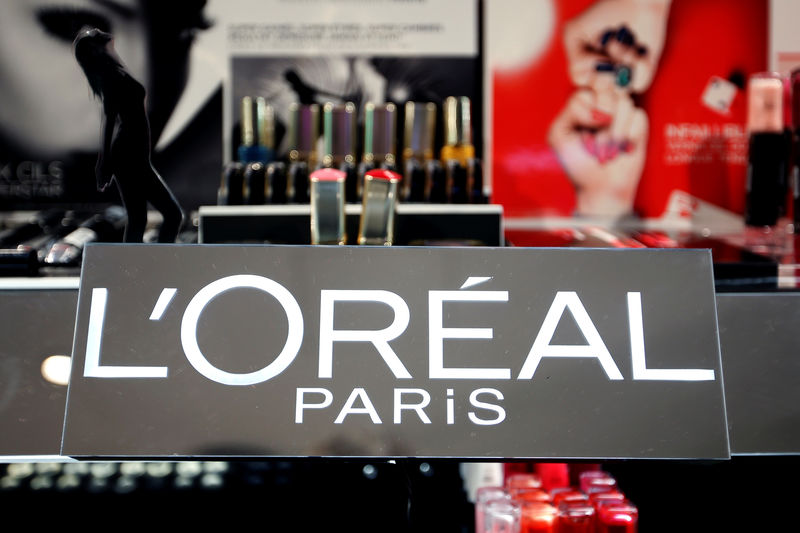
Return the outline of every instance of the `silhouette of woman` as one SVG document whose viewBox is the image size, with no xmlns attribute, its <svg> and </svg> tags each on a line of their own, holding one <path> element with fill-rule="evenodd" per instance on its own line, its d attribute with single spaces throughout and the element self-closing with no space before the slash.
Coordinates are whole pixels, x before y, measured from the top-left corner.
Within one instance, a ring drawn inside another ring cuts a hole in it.
<svg viewBox="0 0 800 533">
<path fill-rule="evenodd" d="M 174 242 L 182 224 L 184 216 L 180 205 L 171 191 L 152 165 L 150 127 L 145 110 L 144 100 L 146 91 L 142 85 L 128 73 L 114 49 L 112 35 L 95 28 L 81 30 L 74 42 L 75 57 L 82 68 L 95 95 L 102 100 L 104 116 L 101 146 L 96 167 L 97 186 L 100 191 L 105 190 L 114 177 L 127 215 L 127 221 L 123 238 L 124 242 L 142 242 L 147 219 L 147 201 L 163 215 L 158 237 L 158 242 Z"/>
</svg>

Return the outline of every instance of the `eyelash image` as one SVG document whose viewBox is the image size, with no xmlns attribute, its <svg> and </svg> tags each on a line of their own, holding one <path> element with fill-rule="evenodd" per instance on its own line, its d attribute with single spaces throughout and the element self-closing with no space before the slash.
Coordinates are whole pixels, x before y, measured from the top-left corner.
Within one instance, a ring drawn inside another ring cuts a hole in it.
<svg viewBox="0 0 800 533">
<path fill-rule="evenodd" d="M 39 22 L 48 34 L 61 40 L 71 43 L 75 38 L 82 27 L 87 26 L 94 27 L 108 33 L 112 32 L 111 23 L 107 18 L 94 12 L 83 9 L 67 7 L 50 7 L 37 10 L 37 18 Z"/>
</svg>

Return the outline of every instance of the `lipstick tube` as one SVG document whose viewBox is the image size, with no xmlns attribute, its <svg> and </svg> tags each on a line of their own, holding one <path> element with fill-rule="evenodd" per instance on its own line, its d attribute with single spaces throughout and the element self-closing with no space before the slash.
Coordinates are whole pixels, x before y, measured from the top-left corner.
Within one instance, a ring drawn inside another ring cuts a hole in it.
<svg viewBox="0 0 800 533">
<path fill-rule="evenodd" d="M 285 204 L 287 201 L 287 174 L 286 163 L 279 161 L 274 161 L 267 165 L 267 174 L 266 178 L 268 185 L 269 196 L 266 201 L 275 204 Z"/>
<path fill-rule="evenodd" d="M 71 266 L 80 264 L 83 250 L 88 243 L 95 242 L 114 242 L 119 241 L 127 219 L 125 211 L 117 206 L 108 207 L 102 214 L 96 214 L 85 221 L 77 228 L 52 245 L 44 259 L 44 263 L 50 266 Z"/>
<path fill-rule="evenodd" d="M 779 74 L 771 73 L 760 73 L 751 76 L 748 83 L 748 107 L 747 126 L 750 138 L 749 143 L 745 214 L 745 225 L 758 227 L 773 226 L 777 223 L 785 197 L 785 178 L 787 169 L 788 139 L 784 132 L 783 96 L 783 82 Z"/>
<path fill-rule="evenodd" d="M 249 96 L 244 96 L 241 101 L 240 113 L 241 115 L 240 119 L 241 137 L 240 144 L 237 151 L 237 160 L 243 164 L 255 161 L 259 161 L 262 154 L 256 141 L 255 122 L 253 112 L 253 99 Z"/>
<path fill-rule="evenodd" d="M 580 491 L 586 494 L 590 492 L 588 487 L 600 485 L 616 488 L 616 481 L 614 477 L 607 472 L 600 470 L 590 470 L 579 473 L 579 487 Z"/>
<path fill-rule="evenodd" d="M 227 164 L 223 169 L 221 176 L 221 181 L 220 186 L 217 192 L 217 205 L 241 205 L 244 201 L 244 175 L 245 165 L 240 162 L 236 161 Z"/>
<path fill-rule="evenodd" d="M 536 501 L 546 503 L 550 503 L 551 499 L 550 495 L 544 490 L 540 488 L 530 487 L 514 487 L 507 490 L 513 500 L 518 501 Z"/>
<path fill-rule="evenodd" d="M 288 202 L 303 203 L 308 202 L 309 173 L 317 169 L 318 165 L 318 156 L 317 143 L 319 136 L 319 106 L 315 104 L 300 104 L 294 103 L 290 105 L 287 133 L 288 141 L 289 165 L 287 171 L 287 184 L 286 197 Z"/>
<path fill-rule="evenodd" d="M 451 160 L 457 160 L 462 166 L 466 167 L 468 159 L 475 158 L 475 150 L 472 142 L 471 119 L 471 103 L 468 97 L 457 97 L 451 96 L 446 98 L 443 111 L 444 119 L 444 145 L 441 150 L 441 159 L 444 164 Z"/>
<path fill-rule="evenodd" d="M 243 203 L 249 205 L 263 205 L 271 195 L 267 178 L 266 165 L 261 162 L 251 162 L 246 165 L 244 172 L 244 180 Z"/>
<path fill-rule="evenodd" d="M 377 105 L 369 102 L 365 106 L 364 119 L 363 156 L 359 167 L 358 196 L 362 197 L 363 177 L 368 171 L 379 168 L 396 171 L 396 106 L 392 103 Z"/>
<path fill-rule="evenodd" d="M 256 119 L 258 139 L 258 161 L 266 165 L 275 159 L 275 123 L 274 108 L 266 102 L 265 98 L 261 97 L 257 97 L 256 102 Z"/>
<path fill-rule="evenodd" d="M 362 210 L 359 227 L 358 244 L 363 245 L 383 245 L 388 246 L 393 243 L 394 235 L 394 229 L 395 209 L 397 201 L 398 189 L 401 178 L 399 174 L 389 170 L 377 169 L 365 173 L 364 190 L 362 205 Z"/>
<path fill-rule="evenodd" d="M 337 168 L 346 173 L 346 202 L 352 202 L 358 201 L 360 188 L 358 182 L 358 176 L 356 164 L 356 109 L 354 103 L 349 102 L 342 104 L 326 103 L 323 107 L 323 146 L 322 167 Z"/>
<path fill-rule="evenodd" d="M 424 103 L 412 102 L 407 102 L 404 107 L 404 147 L 403 151 L 404 169 L 402 197 L 404 201 L 421 202 L 429 200 L 432 182 L 442 174 L 442 167 L 434 157 L 434 146 L 436 122 L 436 105 L 431 102 Z"/>
<path fill-rule="evenodd" d="M 345 190 L 346 176 L 344 172 L 336 169 L 324 168 L 312 172 L 310 176 L 311 228 L 311 243 L 316 245 L 323 244 L 342 245 L 346 243 L 345 208 Z"/>
</svg>

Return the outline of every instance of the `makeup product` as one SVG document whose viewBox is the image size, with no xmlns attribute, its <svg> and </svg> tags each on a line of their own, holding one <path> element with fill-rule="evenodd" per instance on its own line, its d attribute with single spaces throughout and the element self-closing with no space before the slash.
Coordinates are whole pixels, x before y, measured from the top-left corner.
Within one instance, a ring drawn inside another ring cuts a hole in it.
<svg viewBox="0 0 800 533">
<path fill-rule="evenodd" d="M 533 501 L 520 501 L 521 514 L 520 525 L 520 529 L 521 533 L 555 533 L 557 509 L 548 503 Z"/>
<path fill-rule="evenodd" d="M 118 206 L 112 206 L 104 211 L 104 213 L 94 215 L 85 221 L 76 229 L 65 236 L 51 247 L 44 260 L 45 264 L 52 266 L 74 266 L 80 264 L 83 250 L 88 243 L 95 242 L 120 242 L 127 217 L 124 209 Z"/>
<path fill-rule="evenodd" d="M 22 245 L 14 248 L 6 249 L 0 248 L 0 277 L 17 276 L 30 277 L 38 274 L 39 262 L 36 249 L 29 246 Z"/>
<path fill-rule="evenodd" d="M 346 173 L 346 202 L 357 202 L 360 197 L 359 192 L 358 175 L 356 163 L 356 109 L 354 103 L 349 102 L 342 104 L 326 103 L 323 107 L 323 147 L 322 166 L 330 168 L 337 168 Z"/>
<path fill-rule="evenodd" d="M 599 470 L 592 470 L 583 472 L 579 476 L 579 487 L 580 491 L 586 494 L 590 493 L 589 488 L 595 486 L 604 486 L 612 488 L 616 488 L 616 481 L 614 477 L 607 472 Z"/>
<path fill-rule="evenodd" d="M 510 501 L 510 496 L 503 487 L 495 486 L 486 486 L 477 488 L 475 500 L 475 532 L 484 531 L 484 528 L 487 502 L 494 500 L 506 500 Z"/>
<path fill-rule="evenodd" d="M 275 123 L 274 108 L 266 102 L 265 98 L 261 97 L 256 97 L 256 119 L 258 147 L 258 161 L 266 165 L 275 159 Z"/>
<path fill-rule="evenodd" d="M 627 500 L 615 503 L 609 503 L 597 508 L 596 533 L 636 533 L 638 529 L 638 511 L 637 507 Z"/>
<path fill-rule="evenodd" d="M 243 164 L 255 161 L 259 161 L 261 156 L 259 146 L 256 141 L 255 128 L 255 123 L 253 113 L 253 99 L 249 96 L 242 97 L 240 108 L 240 121 L 241 135 L 240 144 L 237 151 L 237 160 Z"/>
<path fill-rule="evenodd" d="M 44 233 L 47 233 L 49 228 L 59 223 L 64 215 L 64 211 L 56 208 L 37 212 L 26 221 L 0 231 L 0 248 L 12 248 L 22 242 L 36 237 Z"/>
<path fill-rule="evenodd" d="M 475 158 L 475 150 L 472 142 L 471 119 L 471 103 L 468 97 L 457 97 L 451 96 L 446 98 L 443 111 L 444 125 L 444 145 L 441 150 L 440 158 L 444 164 L 451 160 L 455 160 L 466 167 L 468 159 Z"/>
<path fill-rule="evenodd" d="M 476 527 L 476 533 L 521 533 L 521 505 L 506 498 L 500 498 L 487 501 L 484 507 L 485 511 L 483 520 L 480 528 Z"/>
<path fill-rule="evenodd" d="M 243 203 L 249 205 L 263 205 L 271 195 L 269 189 L 269 184 L 267 177 L 266 164 L 259 162 L 252 162 L 247 164 L 244 171 L 244 176 Z"/>
<path fill-rule="evenodd" d="M 596 511 L 592 506 L 585 502 L 566 502 L 557 506 L 556 529 L 557 533 L 595 533 Z"/>
<path fill-rule="evenodd" d="M 223 169 L 221 176 L 221 182 L 217 194 L 217 205 L 241 205 L 244 200 L 244 173 L 245 165 L 237 161 L 226 164 Z"/>
<path fill-rule="evenodd" d="M 508 475 L 505 482 L 505 486 L 507 490 L 511 490 L 515 488 L 524 487 L 542 488 L 542 480 L 538 475 L 531 473 L 525 473 L 521 472 Z"/>
<path fill-rule="evenodd" d="M 394 237 L 394 222 L 398 191 L 401 176 L 395 172 L 387 170 L 377 169 L 369 172 L 364 176 L 364 190 L 362 204 L 362 210 L 359 227 L 358 244 L 363 245 L 392 245 Z"/>
<path fill-rule="evenodd" d="M 535 501 L 547 503 L 550 503 L 551 499 L 550 495 L 544 490 L 540 488 L 530 487 L 516 487 L 508 489 L 508 492 L 513 500 L 518 501 Z"/>
<path fill-rule="evenodd" d="M 268 182 L 269 194 L 267 201 L 274 204 L 285 204 L 287 201 L 287 168 L 285 162 L 273 161 L 267 165 L 267 172 L 266 181 Z"/>
<path fill-rule="evenodd" d="M 301 203 L 308 202 L 308 185 L 309 173 L 317 169 L 319 163 L 318 158 L 317 143 L 319 136 L 319 106 L 315 104 L 304 104 L 292 103 L 289 109 L 289 117 L 287 134 L 288 138 L 288 154 L 289 164 L 287 170 L 287 182 L 286 197 L 288 202 Z"/>
<path fill-rule="evenodd" d="M 325 244 L 342 245 L 346 243 L 345 211 L 345 192 L 346 174 L 341 170 L 329 168 L 315 170 L 310 176 L 311 228 L 311 245 Z"/>
<path fill-rule="evenodd" d="M 748 108 L 747 125 L 749 136 L 749 147 L 746 191 L 745 222 L 747 226 L 773 226 L 777 223 L 785 196 L 785 179 L 787 168 L 788 140 L 784 132 L 783 95 L 783 82 L 779 74 L 772 73 L 760 73 L 751 76 L 748 85 Z"/>
<path fill-rule="evenodd" d="M 792 221 L 793 220 L 796 235 L 800 229 L 800 69 L 796 69 L 791 74 L 792 114 L 792 163 L 790 187 L 791 193 Z"/>
<path fill-rule="evenodd" d="M 402 200 L 412 202 L 419 202 L 428 201 L 432 182 L 435 174 L 441 175 L 443 171 L 442 167 L 434 157 L 434 146 L 436 122 L 436 105 L 432 103 L 407 102 L 404 107 L 404 135 Z"/>
<path fill-rule="evenodd" d="M 370 102 L 365 105 L 364 118 L 364 131 L 362 160 L 359 167 L 359 176 L 363 177 L 367 172 L 376 168 L 381 168 L 391 170 L 396 170 L 396 132 L 396 106 L 392 103 L 377 105 Z M 363 182 L 359 179 L 359 196 L 361 196 Z"/>
</svg>

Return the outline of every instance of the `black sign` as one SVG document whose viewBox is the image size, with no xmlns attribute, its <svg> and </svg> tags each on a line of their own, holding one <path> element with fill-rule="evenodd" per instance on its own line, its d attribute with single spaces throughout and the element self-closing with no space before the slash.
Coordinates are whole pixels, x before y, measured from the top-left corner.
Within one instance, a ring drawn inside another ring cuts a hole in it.
<svg viewBox="0 0 800 533">
<path fill-rule="evenodd" d="M 18 288 L 12 283 L 0 282 L 0 342 L 0 461 L 11 461 L 15 458 L 33 460 L 47 456 L 58 456 L 60 449 L 69 374 L 69 356 L 72 343 L 75 314 L 78 296 L 77 278 L 49 280 L 42 278 L 43 283 L 32 283 L 32 287 Z"/>
<path fill-rule="evenodd" d="M 188 245 L 97 245 L 89 246 L 84 259 L 62 454 L 73 456 L 257 456 L 531 458 L 725 458 L 729 457 L 710 255 L 700 250 L 593 250 L 497 248 L 335 247 Z"/>
<path fill-rule="evenodd" d="M 800 293 L 746 293 L 742 294 L 721 294 L 717 296 L 727 412 L 729 426 L 731 453 L 735 455 L 768 454 L 797 454 L 800 450 L 800 404 L 798 390 L 800 379 L 800 360 L 797 356 L 797 349 L 800 344 Z"/>
</svg>

